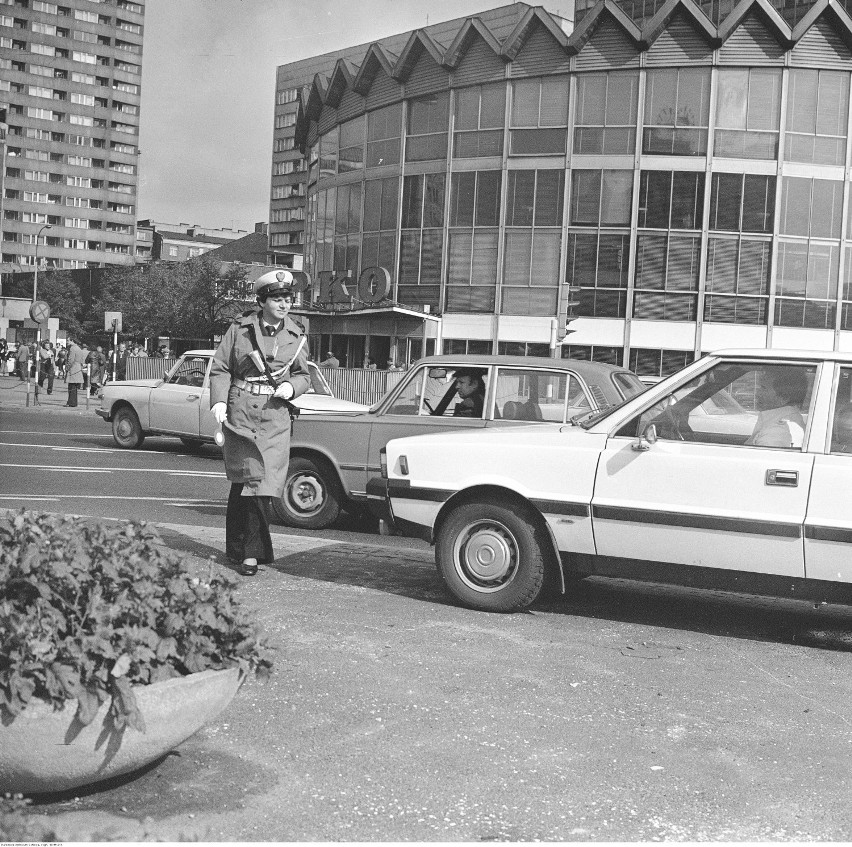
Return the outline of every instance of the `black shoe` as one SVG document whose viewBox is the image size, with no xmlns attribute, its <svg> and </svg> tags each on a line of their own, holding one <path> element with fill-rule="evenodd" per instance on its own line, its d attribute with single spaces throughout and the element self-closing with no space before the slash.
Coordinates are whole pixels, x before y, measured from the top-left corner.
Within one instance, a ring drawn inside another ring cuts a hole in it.
<svg viewBox="0 0 852 847">
<path fill-rule="evenodd" d="M 253 576 L 257 574 L 258 570 L 258 566 L 255 562 L 254 564 L 247 561 L 243 561 L 238 564 L 237 569 L 239 574 L 245 576 Z"/>
</svg>

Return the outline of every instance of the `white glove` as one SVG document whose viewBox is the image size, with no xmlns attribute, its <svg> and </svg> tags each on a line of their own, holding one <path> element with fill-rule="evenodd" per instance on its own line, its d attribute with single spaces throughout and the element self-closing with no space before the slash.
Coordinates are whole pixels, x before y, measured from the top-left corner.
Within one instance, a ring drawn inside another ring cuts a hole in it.
<svg viewBox="0 0 852 847">
<path fill-rule="evenodd" d="M 224 402 L 218 402 L 211 407 L 211 412 L 217 424 L 223 424 L 227 418 L 227 404 Z"/>
<path fill-rule="evenodd" d="M 293 398 L 295 392 L 292 384 L 288 382 L 283 382 L 276 390 L 273 396 L 286 400 L 289 400 Z"/>
</svg>

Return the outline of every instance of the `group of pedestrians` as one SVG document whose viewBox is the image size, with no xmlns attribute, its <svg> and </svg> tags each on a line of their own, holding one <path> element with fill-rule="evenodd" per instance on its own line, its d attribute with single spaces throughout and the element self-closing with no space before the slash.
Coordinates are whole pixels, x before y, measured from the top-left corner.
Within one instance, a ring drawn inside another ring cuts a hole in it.
<svg viewBox="0 0 852 847">
<path fill-rule="evenodd" d="M 15 374 L 23 382 L 35 378 L 39 390 L 46 389 L 48 395 L 53 394 L 57 377 L 61 378 L 68 386 L 68 401 L 65 405 L 71 407 L 78 406 L 78 392 L 87 390 L 91 396 L 96 396 L 103 385 L 115 374 L 115 379 L 126 379 L 127 359 L 135 357 L 148 357 L 143 345 L 135 344 L 130 347 L 123 342 L 107 354 L 99 344 L 91 348 L 77 338 L 68 336 L 65 346 L 45 340 L 39 345 L 20 342 L 14 351 L 10 351 L 6 339 L 0 339 L 0 362 L 10 361 L 9 374 Z M 168 356 L 168 348 L 164 345 L 158 354 Z"/>
</svg>

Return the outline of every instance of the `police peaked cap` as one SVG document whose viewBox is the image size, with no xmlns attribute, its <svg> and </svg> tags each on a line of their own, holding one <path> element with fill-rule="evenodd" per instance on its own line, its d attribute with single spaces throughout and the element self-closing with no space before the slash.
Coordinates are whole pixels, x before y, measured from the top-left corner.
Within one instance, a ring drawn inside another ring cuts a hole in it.
<svg viewBox="0 0 852 847">
<path fill-rule="evenodd" d="M 256 280 L 254 284 L 254 290 L 256 297 L 263 298 L 275 293 L 283 292 L 293 295 L 294 278 L 292 273 L 287 270 L 279 270 L 265 273 Z"/>
</svg>

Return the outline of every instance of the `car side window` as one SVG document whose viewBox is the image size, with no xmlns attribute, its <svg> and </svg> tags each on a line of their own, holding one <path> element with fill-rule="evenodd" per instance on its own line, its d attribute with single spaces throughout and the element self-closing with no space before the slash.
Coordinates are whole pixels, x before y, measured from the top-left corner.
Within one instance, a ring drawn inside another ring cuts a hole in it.
<svg viewBox="0 0 852 847">
<path fill-rule="evenodd" d="M 170 375 L 167 381 L 167 384 L 188 386 L 200 388 L 203 386 L 205 377 L 210 361 L 209 357 L 185 357 L 177 366 Z"/>
<path fill-rule="evenodd" d="M 496 409 L 502 419 L 515 420 L 556 422 L 561 423 L 565 421 L 567 405 L 569 418 L 575 414 L 588 412 L 591 406 L 582 386 L 576 378 L 571 374 L 519 368 L 498 368 L 496 394 Z"/>
<path fill-rule="evenodd" d="M 703 443 L 794 449 L 802 449 L 812 394 L 816 367 L 809 364 L 723 363 L 701 375 L 659 401 L 626 424 L 617 434 L 637 438 L 653 423 L 658 438 Z"/>
<path fill-rule="evenodd" d="M 836 394 L 834 400 L 834 410 L 831 429 L 830 452 L 848 455 L 852 455 L 852 368 L 841 368 Z"/>
<path fill-rule="evenodd" d="M 420 411 L 425 368 L 419 368 L 405 383 L 384 414 L 390 415 L 418 415 Z"/>
</svg>

